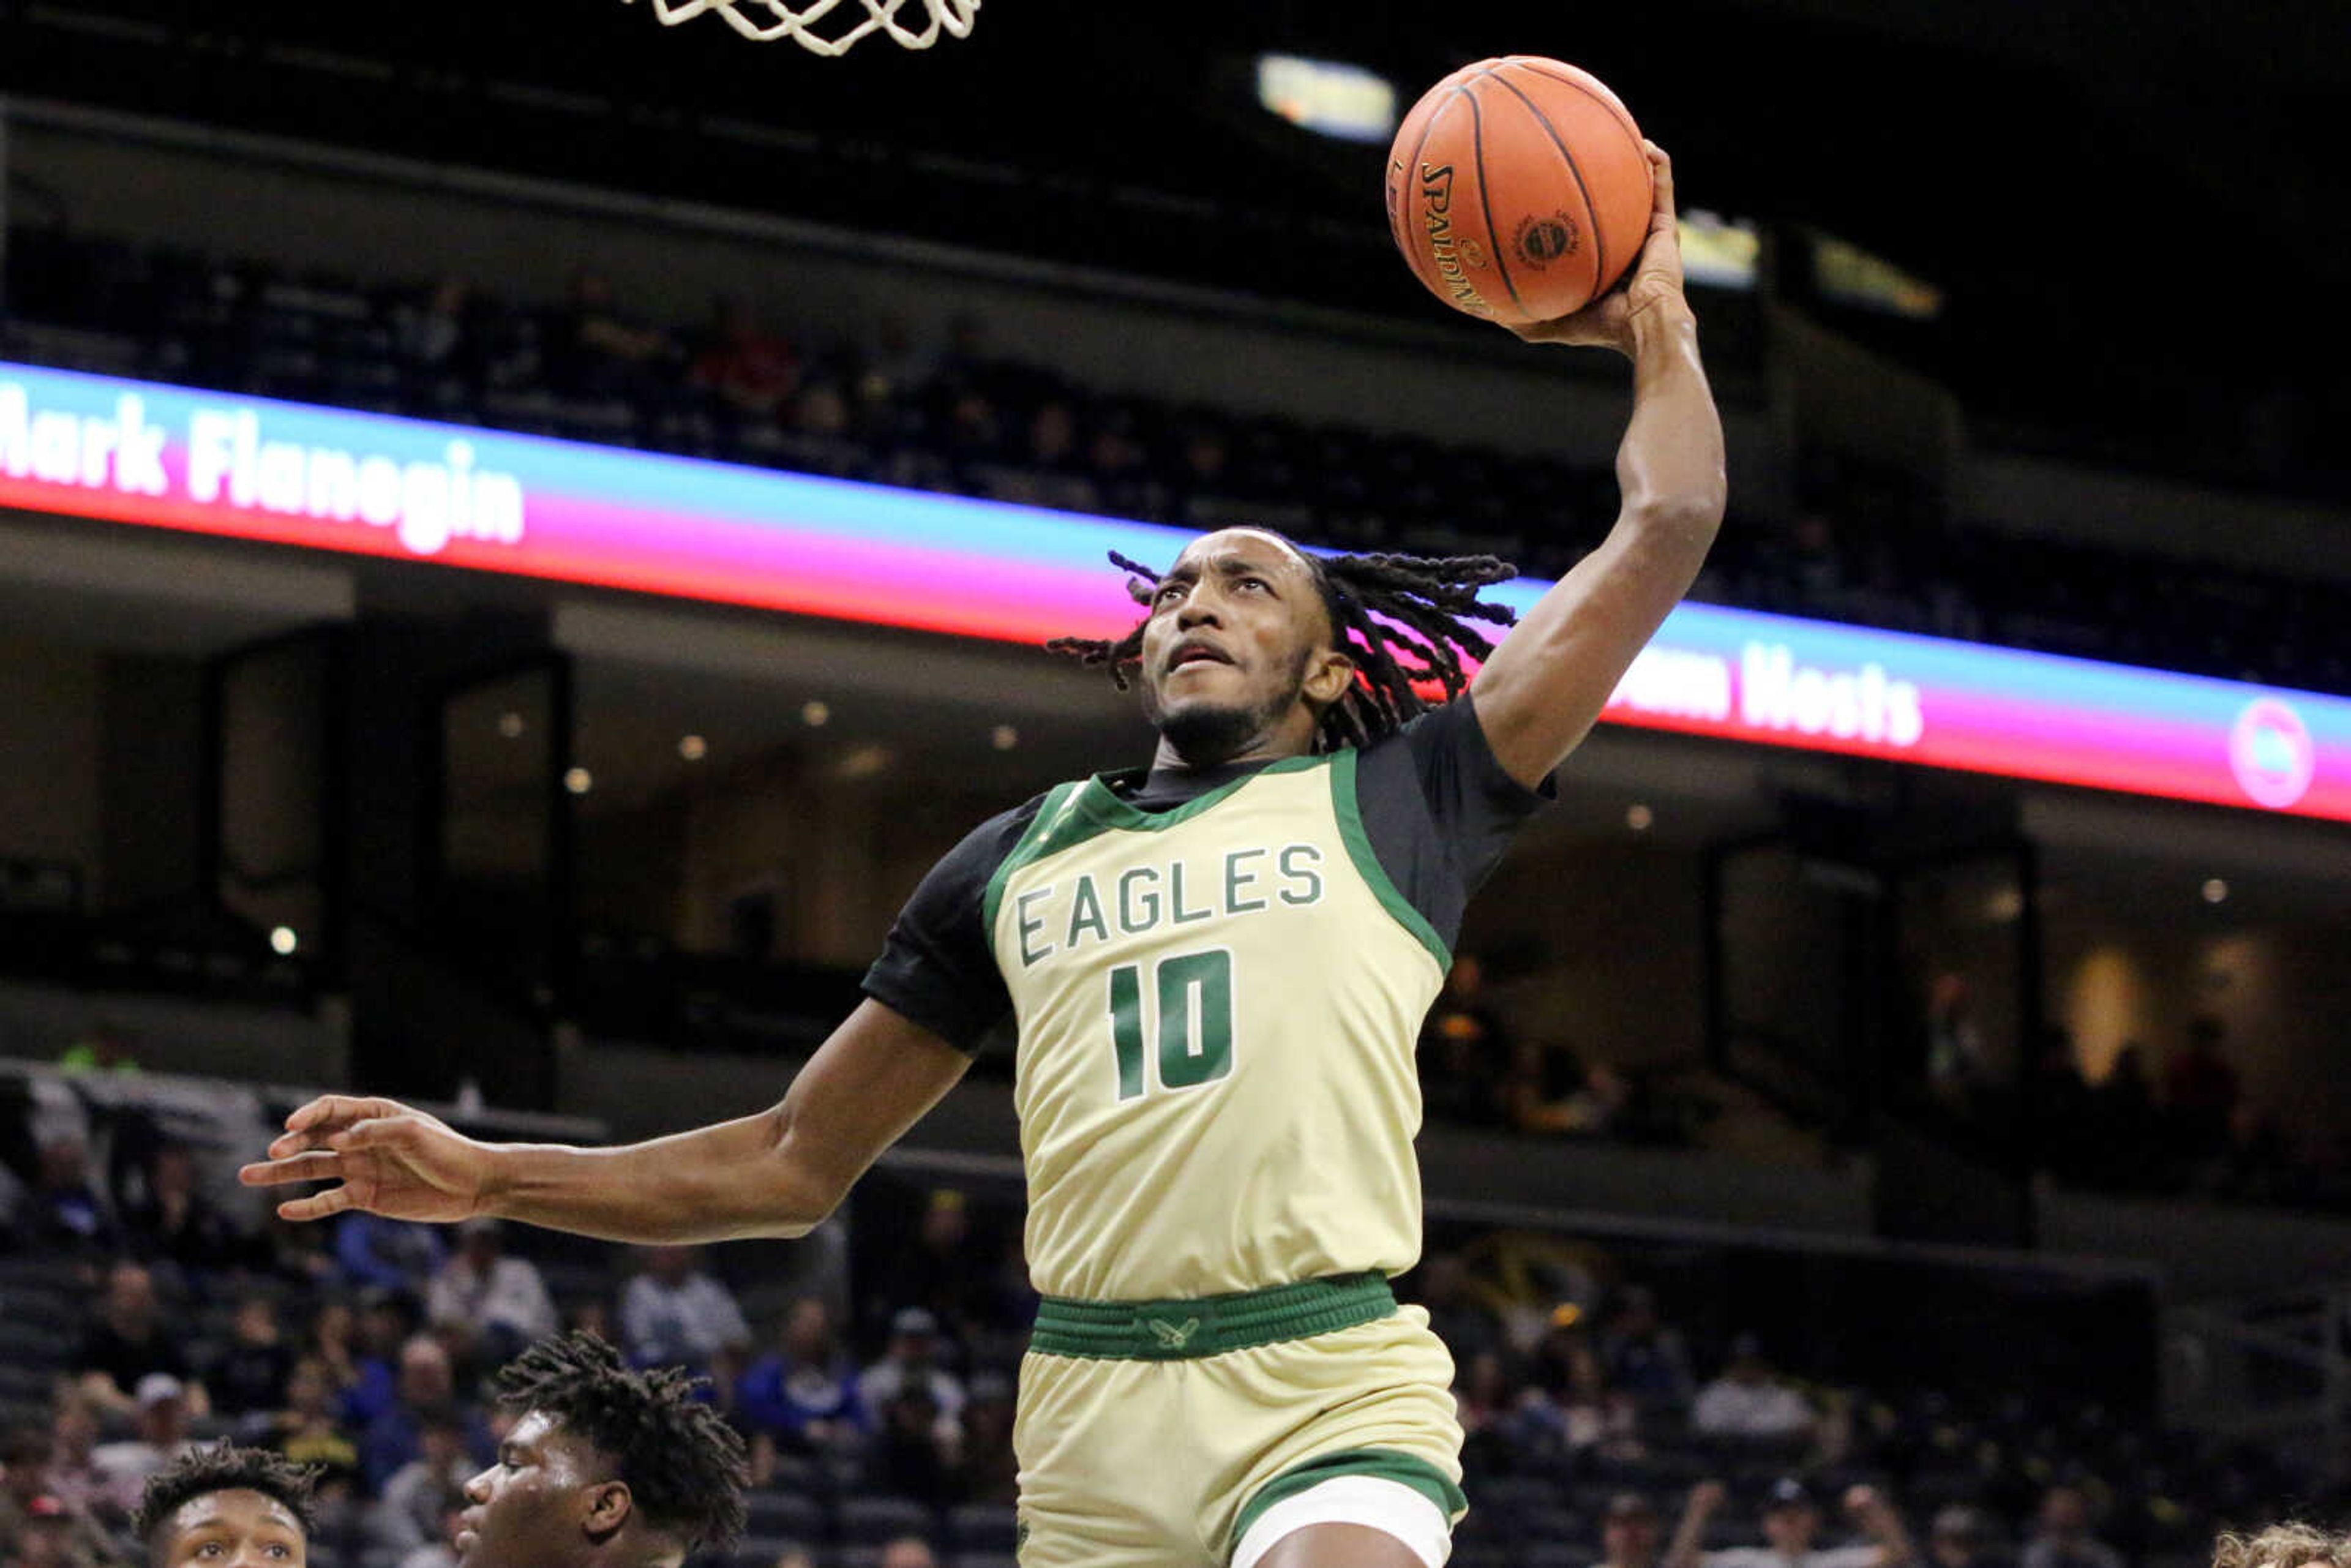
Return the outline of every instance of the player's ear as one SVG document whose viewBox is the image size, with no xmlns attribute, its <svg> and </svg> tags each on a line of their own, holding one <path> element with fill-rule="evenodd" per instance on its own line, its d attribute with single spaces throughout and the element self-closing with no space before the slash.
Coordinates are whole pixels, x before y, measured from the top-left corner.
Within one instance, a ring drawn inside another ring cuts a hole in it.
<svg viewBox="0 0 2351 1568">
<path fill-rule="evenodd" d="M 582 1532 L 598 1543 L 607 1541 L 619 1532 L 628 1521 L 633 1511 L 633 1495 L 624 1482 L 614 1480 L 592 1484 L 583 1489 L 584 1506 L 581 1521 Z"/>
<path fill-rule="evenodd" d="M 1319 710 L 1341 699 L 1356 678 L 1356 667 L 1353 659 L 1343 653 L 1326 648 L 1318 651 L 1313 656 L 1304 681 L 1304 696 Z"/>
</svg>

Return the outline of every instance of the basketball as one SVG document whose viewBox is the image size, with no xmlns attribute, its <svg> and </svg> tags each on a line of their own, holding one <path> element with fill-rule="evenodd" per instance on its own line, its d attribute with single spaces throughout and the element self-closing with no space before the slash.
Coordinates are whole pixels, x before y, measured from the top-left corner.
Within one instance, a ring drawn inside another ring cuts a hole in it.
<svg viewBox="0 0 2351 1568">
<path fill-rule="evenodd" d="M 1648 231 L 1654 181 L 1638 127 L 1618 97 L 1590 73 L 1554 59 L 1516 56 L 1485 60 L 1458 69 L 1429 89 L 1403 121 L 1393 145 L 1386 177 L 1386 207 L 1393 236 L 1418 280 L 1446 305 L 1510 327 L 1548 320 L 1573 313 L 1618 281 L 1637 254 Z"/>
</svg>

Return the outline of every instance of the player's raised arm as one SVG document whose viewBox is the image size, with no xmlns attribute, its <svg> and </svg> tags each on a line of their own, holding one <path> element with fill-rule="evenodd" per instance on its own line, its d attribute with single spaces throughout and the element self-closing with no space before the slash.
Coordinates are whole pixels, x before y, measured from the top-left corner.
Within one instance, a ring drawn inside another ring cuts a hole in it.
<svg viewBox="0 0 2351 1568">
<path fill-rule="evenodd" d="M 331 1180 L 339 1185 L 279 1205 L 281 1217 L 310 1221 L 354 1207 L 401 1218 L 445 1223 L 482 1214 L 608 1239 L 641 1243 L 684 1243 L 805 1233 L 831 1212 L 858 1176 L 961 1079 L 970 1058 L 889 1008 L 869 998 L 844 1021 L 802 1070 L 778 1105 L 758 1114 L 629 1146 L 596 1150 L 548 1145 L 493 1145 L 468 1138 L 429 1115 L 388 1099 L 329 1095 L 297 1109 L 266 1159 L 239 1172 L 246 1186 Z"/>
<path fill-rule="evenodd" d="M 1723 436 L 1698 352 L 1695 320 L 1684 294 L 1670 161 L 1651 142 L 1656 190 L 1650 232 L 1629 283 L 1570 317 L 1520 330 L 1526 340 L 1614 348 L 1634 363 L 1635 408 L 1616 460 L 1623 507 L 1605 541 L 1549 591 L 1486 662 L 1470 688 L 1475 709 L 1498 759 L 1513 777 L 1531 786 L 1553 769 L 1588 734 L 1622 675 L 1695 579 L 1721 520 L 1726 502 Z"/>
</svg>

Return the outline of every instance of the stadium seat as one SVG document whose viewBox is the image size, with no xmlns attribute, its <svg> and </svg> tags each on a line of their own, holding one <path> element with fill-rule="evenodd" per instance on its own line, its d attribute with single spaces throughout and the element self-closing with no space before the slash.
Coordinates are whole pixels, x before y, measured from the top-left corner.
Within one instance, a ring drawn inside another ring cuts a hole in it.
<svg viewBox="0 0 2351 1568">
<path fill-rule="evenodd" d="M 845 1498 L 840 1506 L 839 1520 L 841 1540 L 851 1545 L 879 1544 L 904 1535 L 917 1535 L 928 1540 L 936 1534 L 936 1521 L 931 1510 L 910 1499 L 893 1497 L 865 1496 Z"/>
<path fill-rule="evenodd" d="M 733 1554 L 734 1568 L 775 1568 L 778 1560 L 787 1552 L 805 1547 L 806 1542 L 799 1538 L 752 1534 L 745 1536 L 738 1543 Z"/>
<path fill-rule="evenodd" d="M 1018 1530 L 1017 1511 L 1009 1506 L 982 1503 L 960 1505 L 951 1510 L 947 1517 L 947 1536 L 952 1547 L 964 1553 L 985 1552 L 1008 1553 L 1014 1550 Z"/>
<path fill-rule="evenodd" d="M 823 1508 L 804 1493 L 767 1488 L 746 1494 L 747 1533 L 756 1537 L 787 1537 L 808 1541 L 820 1539 L 828 1533 Z"/>
</svg>

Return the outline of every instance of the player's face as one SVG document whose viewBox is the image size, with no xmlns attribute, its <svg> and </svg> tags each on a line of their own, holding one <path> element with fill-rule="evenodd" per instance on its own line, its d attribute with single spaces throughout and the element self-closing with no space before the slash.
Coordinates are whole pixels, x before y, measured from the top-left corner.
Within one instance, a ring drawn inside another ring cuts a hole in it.
<svg viewBox="0 0 2351 1568">
<path fill-rule="evenodd" d="M 205 1494 L 190 1500 L 175 1511 L 157 1532 L 150 1559 L 151 1568 L 306 1568 L 308 1545 L 298 1519 L 281 1503 L 257 1491 L 237 1489 Z"/>
<path fill-rule="evenodd" d="M 455 1542 L 459 1568 L 559 1568 L 585 1555 L 595 1495 L 610 1476 L 590 1446 L 563 1432 L 558 1423 L 540 1411 L 528 1412 L 501 1443 L 497 1462 L 468 1481 L 465 1489 L 468 1507 L 463 1511 Z"/>
<path fill-rule="evenodd" d="M 1277 538 L 1259 530 L 1237 528 L 1207 536 L 1189 546 L 1157 587 L 1144 635 L 1142 674 L 1145 715 L 1194 766 L 1225 760 L 1284 726 L 1303 722 L 1305 737 L 1311 737 L 1312 700 L 1327 702 L 1343 689 L 1345 664 L 1330 651 L 1332 630 L 1311 570 L 1297 552 Z"/>
</svg>

